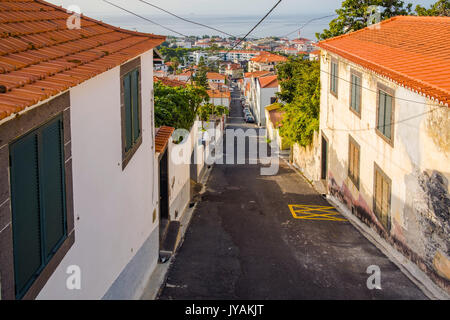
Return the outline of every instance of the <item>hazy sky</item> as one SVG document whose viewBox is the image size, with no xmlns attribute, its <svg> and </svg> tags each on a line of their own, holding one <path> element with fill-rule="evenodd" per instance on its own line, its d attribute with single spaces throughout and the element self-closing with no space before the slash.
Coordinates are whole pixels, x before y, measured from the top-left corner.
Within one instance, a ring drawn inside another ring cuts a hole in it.
<svg viewBox="0 0 450 320">
<path fill-rule="evenodd" d="M 205 15 L 263 15 L 278 1 L 274 0 L 147 0 L 149 2 L 171 11 L 182 16 Z M 334 12 L 335 9 L 339 7 L 342 1 L 338 0 L 283 0 L 276 10 L 273 14 L 310 14 Z M 78 5 L 85 14 L 91 13 L 108 15 L 119 14 L 120 10 L 109 5 L 101 0 L 50 0 L 50 2 L 67 7 L 70 5 Z M 162 13 L 156 9 L 141 3 L 137 0 L 109 0 L 117 4 L 142 13 L 151 14 L 158 14 Z M 428 6 L 437 0 L 406 0 L 406 2 Z"/>
<path fill-rule="evenodd" d="M 262 17 L 273 7 L 277 0 L 145 0 L 151 3 L 184 17 L 215 27 L 238 36 L 244 35 Z M 312 18 L 334 14 L 336 9 L 341 6 L 341 0 L 283 0 L 273 12 L 251 35 L 255 37 L 274 36 L 282 36 L 296 29 L 301 25 Z M 145 32 L 176 35 L 165 29 L 143 20 L 110 5 L 101 0 L 46 0 L 66 8 L 72 5 L 77 5 L 83 14 L 123 28 Z M 109 0 L 109 1 L 127 9 L 151 19 L 173 30 L 189 35 L 218 34 L 218 33 L 182 21 L 137 0 Z M 320 32 L 327 27 L 329 22 L 333 18 L 325 18 L 309 24 L 302 30 L 302 35 L 311 39 L 315 37 L 315 32 Z M 404 0 L 415 5 L 420 4 L 427 7 L 437 0 Z"/>
</svg>

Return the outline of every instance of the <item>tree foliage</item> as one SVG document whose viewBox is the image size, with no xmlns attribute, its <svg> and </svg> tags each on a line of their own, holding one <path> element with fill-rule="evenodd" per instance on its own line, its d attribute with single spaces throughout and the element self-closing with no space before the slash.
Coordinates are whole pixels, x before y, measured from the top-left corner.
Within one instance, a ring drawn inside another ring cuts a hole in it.
<svg viewBox="0 0 450 320">
<path fill-rule="evenodd" d="M 450 0 L 438 0 L 437 2 L 432 5 L 431 5 L 429 9 L 427 9 L 419 5 L 416 6 L 415 10 L 417 15 L 422 16 L 450 16 Z"/>
<path fill-rule="evenodd" d="M 199 68 L 194 77 L 193 78 L 196 86 L 203 87 L 204 89 L 208 89 L 209 83 L 208 85 L 207 72 L 208 72 L 207 69 L 203 68 Z"/>
<path fill-rule="evenodd" d="M 371 6 L 377 6 L 379 9 L 381 21 L 397 15 L 407 15 L 411 13 L 412 9 L 412 4 L 405 4 L 405 1 L 397 0 L 346 0 L 342 2 L 342 7 L 336 10 L 338 17 L 332 20 L 329 25 L 329 29 L 325 29 L 322 33 L 317 33 L 316 36 L 318 40 L 322 40 L 341 35 L 349 32 L 358 30 L 368 26 L 371 16 Z"/>
<path fill-rule="evenodd" d="M 202 121 L 210 121 L 213 117 L 217 117 L 221 116 L 225 114 L 228 115 L 229 111 L 227 107 L 220 105 L 215 105 L 211 103 L 206 103 L 202 105 L 201 105 L 198 110 L 199 119 Z"/>
<path fill-rule="evenodd" d="M 155 106 L 155 126 L 159 127 L 163 125 L 190 130 L 196 118 L 200 106 L 210 99 L 205 89 L 188 85 L 187 87 L 172 87 L 166 86 L 157 81 L 154 86 Z"/>
<path fill-rule="evenodd" d="M 190 54 L 188 53 L 195 51 L 195 49 L 181 48 L 173 48 L 162 46 L 161 46 L 159 50 L 162 55 L 165 59 L 166 60 L 171 61 L 175 58 L 177 58 L 179 62 L 180 61 L 184 61 L 186 57 Z"/>
<path fill-rule="evenodd" d="M 317 61 L 304 60 L 298 57 L 290 57 L 287 62 L 277 66 L 278 76 L 280 83 L 281 91 L 277 97 L 285 103 L 282 108 L 284 112 L 280 133 L 290 144 L 297 143 L 303 146 L 311 145 L 314 132 L 319 129 L 320 99 L 320 63 Z"/>
</svg>

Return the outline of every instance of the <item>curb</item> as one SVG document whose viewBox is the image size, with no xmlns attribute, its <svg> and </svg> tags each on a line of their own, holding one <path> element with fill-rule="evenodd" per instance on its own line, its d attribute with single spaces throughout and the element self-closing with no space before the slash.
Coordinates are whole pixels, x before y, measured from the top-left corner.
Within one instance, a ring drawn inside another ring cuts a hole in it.
<svg viewBox="0 0 450 320">
<path fill-rule="evenodd" d="M 387 241 L 382 238 L 372 229 L 366 225 L 351 213 L 351 211 L 347 208 L 334 197 L 326 194 L 326 200 L 338 210 L 360 233 L 374 245 L 392 262 L 431 300 L 450 300 L 450 295 L 434 283 L 420 268 L 399 252 L 392 247 Z M 309 183 L 316 192 L 320 194 L 311 181 L 305 177 L 298 167 L 290 163 L 285 158 L 280 157 L 287 165 Z"/>
<path fill-rule="evenodd" d="M 326 199 L 356 228 L 359 232 L 373 244 L 411 280 L 426 296 L 432 300 L 449 300 L 450 296 L 433 282 L 420 268 L 399 252 L 392 247 L 387 241 L 382 238 L 372 229 L 366 225 L 351 213 L 349 209 L 348 209 L 333 196 L 327 195 Z"/>
<path fill-rule="evenodd" d="M 161 263 L 157 263 L 156 267 L 147 281 L 143 292 L 139 299 L 140 300 L 156 300 L 160 294 L 167 280 L 168 272 L 176 258 L 179 249 L 182 245 L 184 241 L 186 232 L 191 222 L 192 217 L 194 212 L 197 208 L 198 202 L 191 208 L 187 207 L 182 215 L 180 222 L 180 239 L 175 250 L 173 254 L 168 261 L 162 264 Z M 206 165 L 206 169 L 202 177 L 200 182 L 203 186 L 199 194 L 205 193 L 206 189 L 206 184 L 210 176 L 213 167 L 212 165 L 209 169 Z"/>
</svg>

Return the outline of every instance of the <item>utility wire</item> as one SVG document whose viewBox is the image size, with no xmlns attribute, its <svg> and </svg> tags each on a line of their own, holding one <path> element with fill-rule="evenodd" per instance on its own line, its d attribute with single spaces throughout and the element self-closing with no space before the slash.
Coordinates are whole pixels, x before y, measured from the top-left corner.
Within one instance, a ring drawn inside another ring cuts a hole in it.
<svg viewBox="0 0 450 320">
<path fill-rule="evenodd" d="M 231 37 L 236 37 L 236 36 L 216 28 L 194 21 L 184 18 L 173 13 L 165 9 L 153 4 L 143 0 L 137 0 L 143 3 L 153 7 L 164 12 L 177 18 L 186 22 L 200 26 L 222 33 Z"/>
<path fill-rule="evenodd" d="M 245 39 L 261 24 L 274 10 L 282 1 L 283 0 L 279 0 L 265 16 L 249 31 L 243 38 L 239 40 L 231 50 L 232 50 L 238 45 Z"/>
<path fill-rule="evenodd" d="M 323 19 L 331 17 L 337 16 L 337 14 L 334 14 L 325 16 L 322 17 L 314 18 L 310 20 L 305 23 L 299 28 L 285 35 L 280 37 L 281 38 L 285 38 L 291 35 L 292 34 L 302 30 L 305 27 L 312 22 Z"/>
<path fill-rule="evenodd" d="M 230 49 L 226 49 L 224 54 L 224 58 L 225 57 L 227 53 L 233 50 L 243 41 L 263 22 L 275 9 L 282 1 L 283 0 L 279 0 L 267 13 L 263 18 L 261 18 L 257 24 L 242 38 L 239 38 L 239 41 L 235 43 L 235 45 Z M 188 82 L 192 79 L 193 73 L 193 68 L 190 68 L 191 74 L 188 80 Z M 211 63 L 208 63 L 204 66 L 208 66 L 217 61 L 215 61 Z"/>
<path fill-rule="evenodd" d="M 352 129 L 347 129 L 331 128 L 327 126 L 327 129 L 334 131 L 353 132 L 358 132 L 375 130 L 376 129 L 388 127 L 415 119 L 434 112 L 437 110 L 441 109 L 440 107 L 436 107 L 436 108 L 430 110 L 410 117 L 397 121 L 382 125 L 383 126 L 378 126 L 370 128 Z"/>
<path fill-rule="evenodd" d="M 101 0 L 104 2 L 109 4 L 110 5 L 129 13 L 135 16 L 145 20 L 160 27 L 169 31 L 177 34 L 187 38 L 188 36 L 184 34 L 167 27 L 164 26 L 154 21 L 140 15 L 134 12 L 122 7 L 115 4 L 111 2 L 106 0 Z"/>
<path fill-rule="evenodd" d="M 426 104 L 421 101 L 419 101 L 408 99 L 397 97 L 392 97 L 393 99 L 405 101 L 419 104 L 426 105 L 428 104 Z M 376 93 L 378 93 L 378 90 L 374 90 L 370 88 L 366 87 L 363 86 L 358 84 L 357 86 L 363 89 Z M 349 80 L 338 76 L 333 76 L 336 78 L 349 83 L 353 83 Z M 432 103 L 427 105 L 431 105 L 442 107 L 448 107 L 440 103 Z M 327 71 L 323 69 L 320 69 L 320 71 L 325 73 L 331 75 L 331 72 Z"/>
</svg>

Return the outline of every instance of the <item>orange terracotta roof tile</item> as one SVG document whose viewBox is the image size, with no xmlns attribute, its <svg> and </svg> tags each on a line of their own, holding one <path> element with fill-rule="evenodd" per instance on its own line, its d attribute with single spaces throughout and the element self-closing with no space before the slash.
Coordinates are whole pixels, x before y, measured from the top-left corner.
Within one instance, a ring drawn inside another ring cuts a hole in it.
<svg viewBox="0 0 450 320">
<path fill-rule="evenodd" d="M 165 126 L 161 126 L 157 131 L 155 137 L 155 151 L 156 153 L 160 153 L 164 152 L 168 144 L 170 138 L 175 129 L 176 128 Z"/>
<path fill-rule="evenodd" d="M 259 77 L 258 80 L 260 84 L 261 88 L 277 88 L 278 86 L 278 80 L 277 75 L 271 75 L 267 76 Z"/>
<path fill-rule="evenodd" d="M 355 32 L 320 42 L 318 46 L 375 72 L 407 88 L 450 106 L 450 41 L 450 17 L 432 17 L 398 16 L 382 22 L 375 27 L 362 29 Z"/>
<path fill-rule="evenodd" d="M 271 72 L 269 71 L 256 71 L 254 72 L 249 72 L 244 74 L 244 78 L 248 78 L 255 77 L 255 78 L 269 74 L 271 74 Z"/>
<path fill-rule="evenodd" d="M 7 92 L 0 95 L 0 120 L 70 88 L 99 74 L 117 66 L 155 47 L 164 41 L 166 37 L 130 31 L 118 28 L 81 15 L 81 29 L 68 30 L 66 23 L 67 19 L 70 15 L 62 8 L 41 0 L 2 0 L 0 4 L 0 86 L 4 86 Z"/>
<path fill-rule="evenodd" d="M 231 96 L 230 91 L 226 90 L 227 91 L 211 90 L 207 90 L 207 92 L 210 98 L 229 98 L 230 100 Z"/>
<path fill-rule="evenodd" d="M 207 72 L 207 78 L 213 80 L 225 80 L 226 78 L 226 76 L 215 72 Z"/>
<path fill-rule="evenodd" d="M 280 109 L 269 110 L 269 118 L 274 127 L 277 128 L 282 126 L 283 117 L 284 113 L 285 112 Z"/>
<path fill-rule="evenodd" d="M 265 52 L 263 53 L 262 53 L 258 56 L 251 59 L 251 61 L 257 62 L 260 63 L 282 62 L 286 62 L 288 60 L 286 57 L 270 53 L 266 52 Z"/>
<path fill-rule="evenodd" d="M 154 82 L 161 82 L 163 85 L 173 87 L 186 87 L 187 83 L 185 82 L 173 79 L 170 79 L 166 77 L 160 77 L 154 76 Z"/>
<path fill-rule="evenodd" d="M 189 76 L 193 75 L 193 72 L 191 71 L 187 71 L 179 74 L 176 75 L 179 76 L 186 76 L 191 77 Z"/>
</svg>

